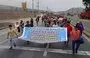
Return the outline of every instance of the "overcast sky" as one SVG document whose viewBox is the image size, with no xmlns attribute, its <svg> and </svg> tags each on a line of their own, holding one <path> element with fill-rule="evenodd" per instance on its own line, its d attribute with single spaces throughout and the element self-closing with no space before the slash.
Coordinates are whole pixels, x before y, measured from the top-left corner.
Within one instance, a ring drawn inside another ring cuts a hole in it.
<svg viewBox="0 0 90 58">
<path fill-rule="evenodd" d="M 40 2 L 40 9 L 42 9 L 47 10 L 47 6 L 48 8 L 48 10 L 58 11 L 64 11 L 74 7 L 84 7 L 82 3 L 82 0 L 39 0 Z M 28 8 L 32 8 L 31 4 L 32 6 L 32 0 L 0 0 L 0 5 L 8 5 L 21 7 L 21 2 L 27 1 L 25 2 L 27 2 L 27 6 Z M 38 0 L 34 0 L 35 2 L 35 8 L 38 8 L 36 7 L 37 3 Z"/>
</svg>

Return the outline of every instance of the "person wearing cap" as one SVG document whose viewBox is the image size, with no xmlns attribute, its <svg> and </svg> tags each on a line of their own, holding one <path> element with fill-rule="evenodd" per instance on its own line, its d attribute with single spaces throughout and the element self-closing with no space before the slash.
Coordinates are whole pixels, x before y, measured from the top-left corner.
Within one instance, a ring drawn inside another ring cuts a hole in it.
<svg viewBox="0 0 90 58">
<path fill-rule="evenodd" d="M 78 30 L 77 26 L 74 26 L 74 30 L 71 31 L 70 35 L 72 42 L 72 52 L 73 54 L 77 53 L 80 45 L 79 41 L 80 39 L 80 30 Z"/>
</svg>

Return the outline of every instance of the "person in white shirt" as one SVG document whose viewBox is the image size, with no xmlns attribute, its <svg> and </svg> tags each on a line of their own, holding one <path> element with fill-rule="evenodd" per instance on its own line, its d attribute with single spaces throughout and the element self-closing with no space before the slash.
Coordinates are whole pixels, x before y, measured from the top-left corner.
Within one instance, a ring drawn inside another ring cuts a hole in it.
<svg viewBox="0 0 90 58">
<path fill-rule="evenodd" d="M 53 27 L 58 27 L 58 25 L 53 24 L 52 28 Z"/>
<path fill-rule="evenodd" d="M 15 28 L 19 33 L 20 31 L 20 26 L 18 22 L 16 22 L 15 27 Z"/>
<path fill-rule="evenodd" d="M 57 27 L 59 26 L 55 23 L 57 22 L 53 22 L 52 28 L 53 27 Z"/>
<path fill-rule="evenodd" d="M 17 22 L 16 21 L 15 27 L 19 27 L 19 23 Z"/>
</svg>

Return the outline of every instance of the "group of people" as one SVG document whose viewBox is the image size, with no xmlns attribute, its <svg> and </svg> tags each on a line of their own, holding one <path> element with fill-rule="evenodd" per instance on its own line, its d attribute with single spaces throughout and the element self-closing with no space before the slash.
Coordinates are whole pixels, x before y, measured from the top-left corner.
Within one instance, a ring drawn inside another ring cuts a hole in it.
<svg viewBox="0 0 90 58">
<path fill-rule="evenodd" d="M 75 26 L 72 26 L 70 23 L 70 21 L 67 21 L 66 25 L 65 23 L 65 27 L 67 28 L 67 35 L 68 39 L 66 43 L 65 41 L 66 46 L 67 44 L 68 46 L 69 40 L 72 40 L 72 52 L 73 54 L 77 53 L 81 43 L 80 44 L 80 40 L 82 36 L 83 30 L 84 32 L 84 27 L 82 23 L 82 22 L 77 23 Z M 74 28 L 73 29 L 73 27 L 74 27 Z"/>
<path fill-rule="evenodd" d="M 43 16 L 42 19 L 42 23 L 44 23 L 44 26 L 47 27 L 62 27 L 66 21 L 67 20 L 62 17 L 58 16 Z"/>
<path fill-rule="evenodd" d="M 10 40 L 10 49 L 11 49 L 16 46 L 15 39 L 12 38 L 18 38 L 19 35 L 23 33 L 23 28 L 26 27 L 33 27 L 34 25 L 33 26 L 33 21 L 32 17 L 30 21 L 26 21 L 26 22 L 25 24 L 23 20 L 22 20 L 19 22 L 17 22 L 13 25 L 9 25 L 7 38 L 8 39 Z"/>
<path fill-rule="evenodd" d="M 67 42 L 66 40 L 65 45 L 69 46 L 68 45 L 70 40 L 72 41 L 72 52 L 73 54 L 77 53 L 81 43 L 80 44 L 80 40 L 82 36 L 83 30 L 84 32 L 84 27 L 82 23 L 83 22 L 76 23 L 76 25 L 74 27 L 71 23 L 70 17 L 69 19 L 55 16 L 53 17 L 49 17 L 45 16 L 43 17 L 42 18 L 42 23 L 44 23 L 44 26 L 47 27 L 66 27 L 67 29 Z"/>
<path fill-rule="evenodd" d="M 82 22 L 77 23 L 75 26 L 73 26 L 69 23 L 71 23 L 71 21 L 65 18 L 63 18 L 59 16 L 51 16 L 53 17 L 47 16 L 43 16 L 42 19 L 42 23 L 43 23 L 45 27 L 66 27 L 67 29 L 67 36 L 68 38 L 66 42 L 64 43 L 68 46 L 69 41 L 71 40 L 72 42 L 72 53 L 74 54 L 78 52 L 78 49 L 80 45 L 80 42 L 79 41 L 81 37 L 84 30 L 84 26 L 83 26 Z M 19 32 L 18 33 L 22 32 L 21 33 L 23 32 L 23 28 L 26 27 L 33 27 L 34 26 L 32 17 L 30 21 L 26 21 L 26 25 L 21 19 L 20 23 L 16 22 L 15 27 L 16 28 L 13 29 L 13 26 L 11 25 L 9 25 L 8 37 L 6 37 L 10 39 L 10 42 L 11 46 L 10 49 L 12 49 L 14 45 L 15 46 L 16 46 L 15 41 L 12 39 L 16 37 L 14 36 L 15 34 L 17 38 L 18 36 L 18 34 L 16 33 Z M 39 15 L 36 19 L 36 21 L 37 27 L 40 19 Z M 17 32 L 16 31 L 14 29 L 15 29 L 17 30 Z M 74 28 L 73 29 L 73 27 L 74 27 Z M 27 41 L 27 43 L 28 43 L 28 42 Z"/>
</svg>

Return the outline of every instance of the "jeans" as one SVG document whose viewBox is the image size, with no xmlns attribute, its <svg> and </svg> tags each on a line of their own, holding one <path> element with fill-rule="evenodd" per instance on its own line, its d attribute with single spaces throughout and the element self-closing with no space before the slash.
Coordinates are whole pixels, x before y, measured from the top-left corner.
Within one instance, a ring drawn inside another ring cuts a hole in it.
<svg viewBox="0 0 90 58">
<path fill-rule="evenodd" d="M 12 46 L 16 45 L 15 42 L 16 41 L 12 38 L 8 38 L 10 39 L 10 47 L 14 47 Z"/>
<path fill-rule="evenodd" d="M 77 52 L 79 48 L 80 44 L 78 40 L 73 40 L 72 43 L 72 49 L 73 53 L 77 53 Z"/>
<path fill-rule="evenodd" d="M 68 36 L 67 41 L 64 42 L 67 46 L 70 40 L 70 36 Z"/>
</svg>

